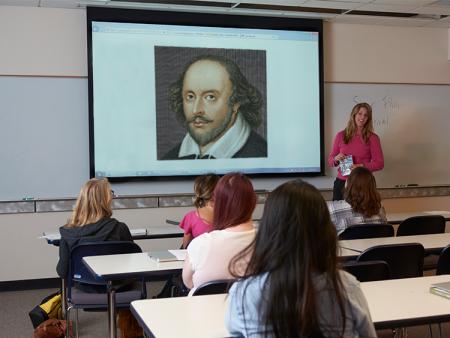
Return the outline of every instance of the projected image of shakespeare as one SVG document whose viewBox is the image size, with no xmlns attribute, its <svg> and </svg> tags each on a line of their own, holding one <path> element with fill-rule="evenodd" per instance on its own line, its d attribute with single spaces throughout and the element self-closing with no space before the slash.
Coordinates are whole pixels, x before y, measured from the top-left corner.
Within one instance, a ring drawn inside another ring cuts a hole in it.
<svg viewBox="0 0 450 338">
<path fill-rule="evenodd" d="M 158 160 L 201 159 L 253 158 L 267 158 L 267 125 L 265 98 L 266 89 L 265 72 L 265 51 L 199 48 L 161 47 L 155 46 L 156 85 L 167 86 L 167 103 L 157 99 L 157 134 Z M 177 74 L 173 70 L 173 61 L 168 55 L 184 56 L 176 61 L 180 69 Z M 167 79 L 175 76 L 175 80 L 169 84 Z M 253 62 L 253 66 L 248 66 L 244 60 Z"/>
</svg>

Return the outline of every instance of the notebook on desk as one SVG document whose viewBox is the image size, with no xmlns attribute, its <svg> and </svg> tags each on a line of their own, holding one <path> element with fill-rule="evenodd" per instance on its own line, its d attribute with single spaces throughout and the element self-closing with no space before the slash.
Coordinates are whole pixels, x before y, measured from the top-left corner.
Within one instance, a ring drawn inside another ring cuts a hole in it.
<svg viewBox="0 0 450 338">
<path fill-rule="evenodd" d="M 430 292 L 437 295 L 450 299 L 450 282 L 443 282 L 445 283 L 440 283 L 432 284 L 430 288 Z"/>
<path fill-rule="evenodd" d="M 177 256 L 176 256 L 168 251 L 169 250 L 165 250 L 161 251 L 152 251 L 148 253 L 149 257 L 159 263 L 164 262 L 176 261 L 178 260 Z"/>
</svg>

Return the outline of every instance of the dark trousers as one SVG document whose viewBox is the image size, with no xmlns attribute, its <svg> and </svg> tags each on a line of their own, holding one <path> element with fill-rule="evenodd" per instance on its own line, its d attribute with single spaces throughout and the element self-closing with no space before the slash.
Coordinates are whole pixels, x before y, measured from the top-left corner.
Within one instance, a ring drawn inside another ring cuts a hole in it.
<svg viewBox="0 0 450 338">
<path fill-rule="evenodd" d="M 344 200 L 343 193 L 346 181 L 338 178 L 336 178 L 334 182 L 333 189 L 333 200 Z"/>
</svg>

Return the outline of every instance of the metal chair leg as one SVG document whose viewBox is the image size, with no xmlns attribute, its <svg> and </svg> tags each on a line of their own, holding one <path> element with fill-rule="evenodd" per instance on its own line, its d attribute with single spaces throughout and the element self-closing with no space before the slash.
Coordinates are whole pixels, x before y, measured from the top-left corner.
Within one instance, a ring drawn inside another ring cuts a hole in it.
<svg viewBox="0 0 450 338">
<path fill-rule="evenodd" d="M 66 310 L 66 317 L 65 315 L 66 323 L 66 334 L 65 336 L 66 338 L 70 338 L 70 314 L 72 307 L 73 306 L 69 306 Z"/>
<path fill-rule="evenodd" d="M 76 308 L 76 338 L 79 338 L 79 328 L 78 313 L 78 308 Z"/>
<path fill-rule="evenodd" d="M 62 315 L 63 319 L 67 318 L 66 317 L 67 306 L 66 291 L 67 284 L 66 279 L 61 279 L 61 297 Z"/>
</svg>

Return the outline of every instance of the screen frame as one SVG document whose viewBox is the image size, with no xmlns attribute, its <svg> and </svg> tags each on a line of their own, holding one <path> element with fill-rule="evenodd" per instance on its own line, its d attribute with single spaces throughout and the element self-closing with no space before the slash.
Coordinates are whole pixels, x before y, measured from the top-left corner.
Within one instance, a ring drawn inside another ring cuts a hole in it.
<svg viewBox="0 0 450 338">
<path fill-rule="evenodd" d="M 320 110 L 319 114 L 320 138 L 320 170 L 316 172 L 272 173 L 252 173 L 247 175 L 251 177 L 288 177 L 301 176 L 305 177 L 324 176 L 325 165 L 324 154 L 324 88 L 323 35 L 323 21 L 319 19 L 289 18 L 272 16 L 223 14 L 197 13 L 188 12 L 137 9 L 105 8 L 97 7 L 86 7 L 87 27 L 88 90 L 89 130 L 89 172 L 90 178 L 95 177 L 94 116 L 93 85 L 93 68 L 92 25 L 94 21 L 137 23 L 197 26 L 232 28 L 247 28 L 302 31 L 318 32 L 319 62 L 319 104 Z M 169 176 L 142 176 L 106 177 L 113 182 L 138 181 L 183 180 L 192 178 L 197 175 L 173 175 Z"/>
</svg>

